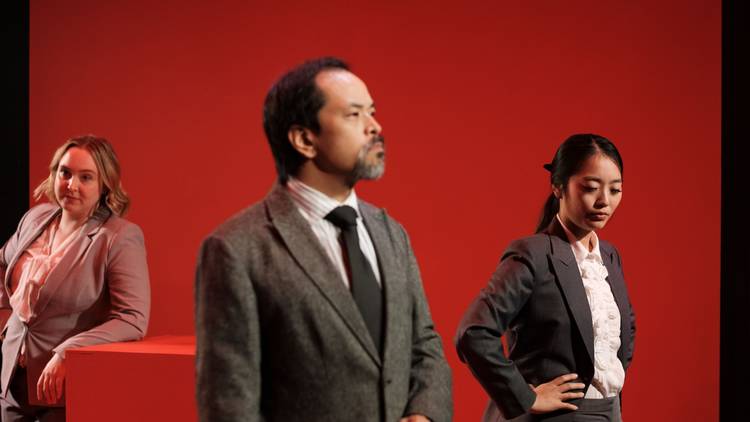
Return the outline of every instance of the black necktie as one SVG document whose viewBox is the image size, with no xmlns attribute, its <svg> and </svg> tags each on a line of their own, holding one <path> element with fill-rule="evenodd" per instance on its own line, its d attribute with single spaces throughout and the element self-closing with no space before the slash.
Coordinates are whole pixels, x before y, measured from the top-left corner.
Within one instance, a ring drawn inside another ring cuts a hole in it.
<svg viewBox="0 0 750 422">
<path fill-rule="evenodd" d="M 360 249 L 357 228 L 357 215 L 355 209 L 349 206 L 339 206 L 329 213 L 325 218 L 341 229 L 345 252 L 349 264 L 351 292 L 374 342 L 379 351 L 382 349 L 382 292 L 369 262 Z"/>
</svg>

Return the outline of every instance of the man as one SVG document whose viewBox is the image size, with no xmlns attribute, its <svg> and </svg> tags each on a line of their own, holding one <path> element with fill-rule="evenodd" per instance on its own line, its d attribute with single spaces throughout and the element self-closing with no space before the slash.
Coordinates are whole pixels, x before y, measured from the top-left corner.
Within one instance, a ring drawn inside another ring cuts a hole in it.
<svg viewBox="0 0 750 422">
<path fill-rule="evenodd" d="M 374 117 L 375 107 L 366 86 L 340 59 L 322 58 L 304 63 L 283 76 L 269 91 L 264 106 L 264 128 L 276 162 L 279 180 L 265 199 L 234 216 L 206 238 L 201 247 L 196 277 L 197 393 L 200 421 L 355 421 L 448 422 L 452 416 L 451 377 L 439 337 L 433 327 L 415 259 L 404 229 L 383 210 L 358 200 L 353 188 L 360 179 L 378 179 L 384 171 L 385 148 L 380 126 Z"/>
</svg>

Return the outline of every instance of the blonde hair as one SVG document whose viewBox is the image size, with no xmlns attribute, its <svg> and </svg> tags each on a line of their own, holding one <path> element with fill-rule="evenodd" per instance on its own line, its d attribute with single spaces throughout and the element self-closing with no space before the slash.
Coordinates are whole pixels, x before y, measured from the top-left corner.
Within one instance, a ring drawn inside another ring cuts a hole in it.
<svg viewBox="0 0 750 422">
<path fill-rule="evenodd" d="M 38 185 L 34 191 L 34 198 L 38 201 L 45 195 L 50 201 L 59 205 L 55 196 L 54 184 L 59 164 L 64 154 L 70 149 L 74 147 L 82 148 L 90 153 L 96 165 L 99 175 L 98 180 L 101 194 L 98 206 L 105 206 L 114 213 L 120 216 L 124 216 L 130 206 L 130 199 L 122 187 L 120 166 L 116 155 L 111 145 L 106 139 L 92 135 L 86 135 L 68 139 L 63 145 L 58 148 L 54 154 L 49 167 L 49 176 Z"/>
</svg>

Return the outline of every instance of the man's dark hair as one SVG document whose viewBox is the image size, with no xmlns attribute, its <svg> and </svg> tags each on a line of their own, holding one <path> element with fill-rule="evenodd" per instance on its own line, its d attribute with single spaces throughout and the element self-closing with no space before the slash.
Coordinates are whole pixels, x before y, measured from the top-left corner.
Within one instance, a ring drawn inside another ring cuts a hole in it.
<svg viewBox="0 0 750 422">
<path fill-rule="evenodd" d="M 317 114 L 325 103 L 324 95 L 315 82 L 316 76 L 322 71 L 332 69 L 350 70 L 346 62 L 334 57 L 323 57 L 307 61 L 291 70 L 280 78 L 270 89 L 265 99 L 263 113 L 263 125 L 275 162 L 279 181 L 285 184 L 290 175 L 295 175 L 306 158 L 293 148 L 288 138 L 289 129 L 295 125 L 307 128 L 317 134 L 320 130 Z"/>
</svg>

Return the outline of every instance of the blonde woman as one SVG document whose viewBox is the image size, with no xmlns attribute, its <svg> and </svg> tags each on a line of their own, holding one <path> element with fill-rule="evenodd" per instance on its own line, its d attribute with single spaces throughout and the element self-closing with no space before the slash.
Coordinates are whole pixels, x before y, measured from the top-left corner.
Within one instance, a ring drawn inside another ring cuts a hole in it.
<svg viewBox="0 0 750 422">
<path fill-rule="evenodd" d="M 47 197 L 50 201 L 33 207 L 22 218 L 15 233 L 0 250 L 0 274 L 4 283 L 0 289 L 0 307 L 12 311 L 2 332 L 2 368 L 0 374 L 0 416 L 3 421 L 64 421 L 65 352 L 72 348 L 103 343 L 141 339 L 145 335 L 148 323 L 150 300 L 149 280 L 143 236 L 138 226 L 122 218 L 128 208 L 129 198 L 121 187 L 119 163 L 112 147 L 105 139 L 89 135 L 70 139 L 57 149 L 51 161 L 49 176 L 35 189 L 35 199 Z"/>
</svg>

